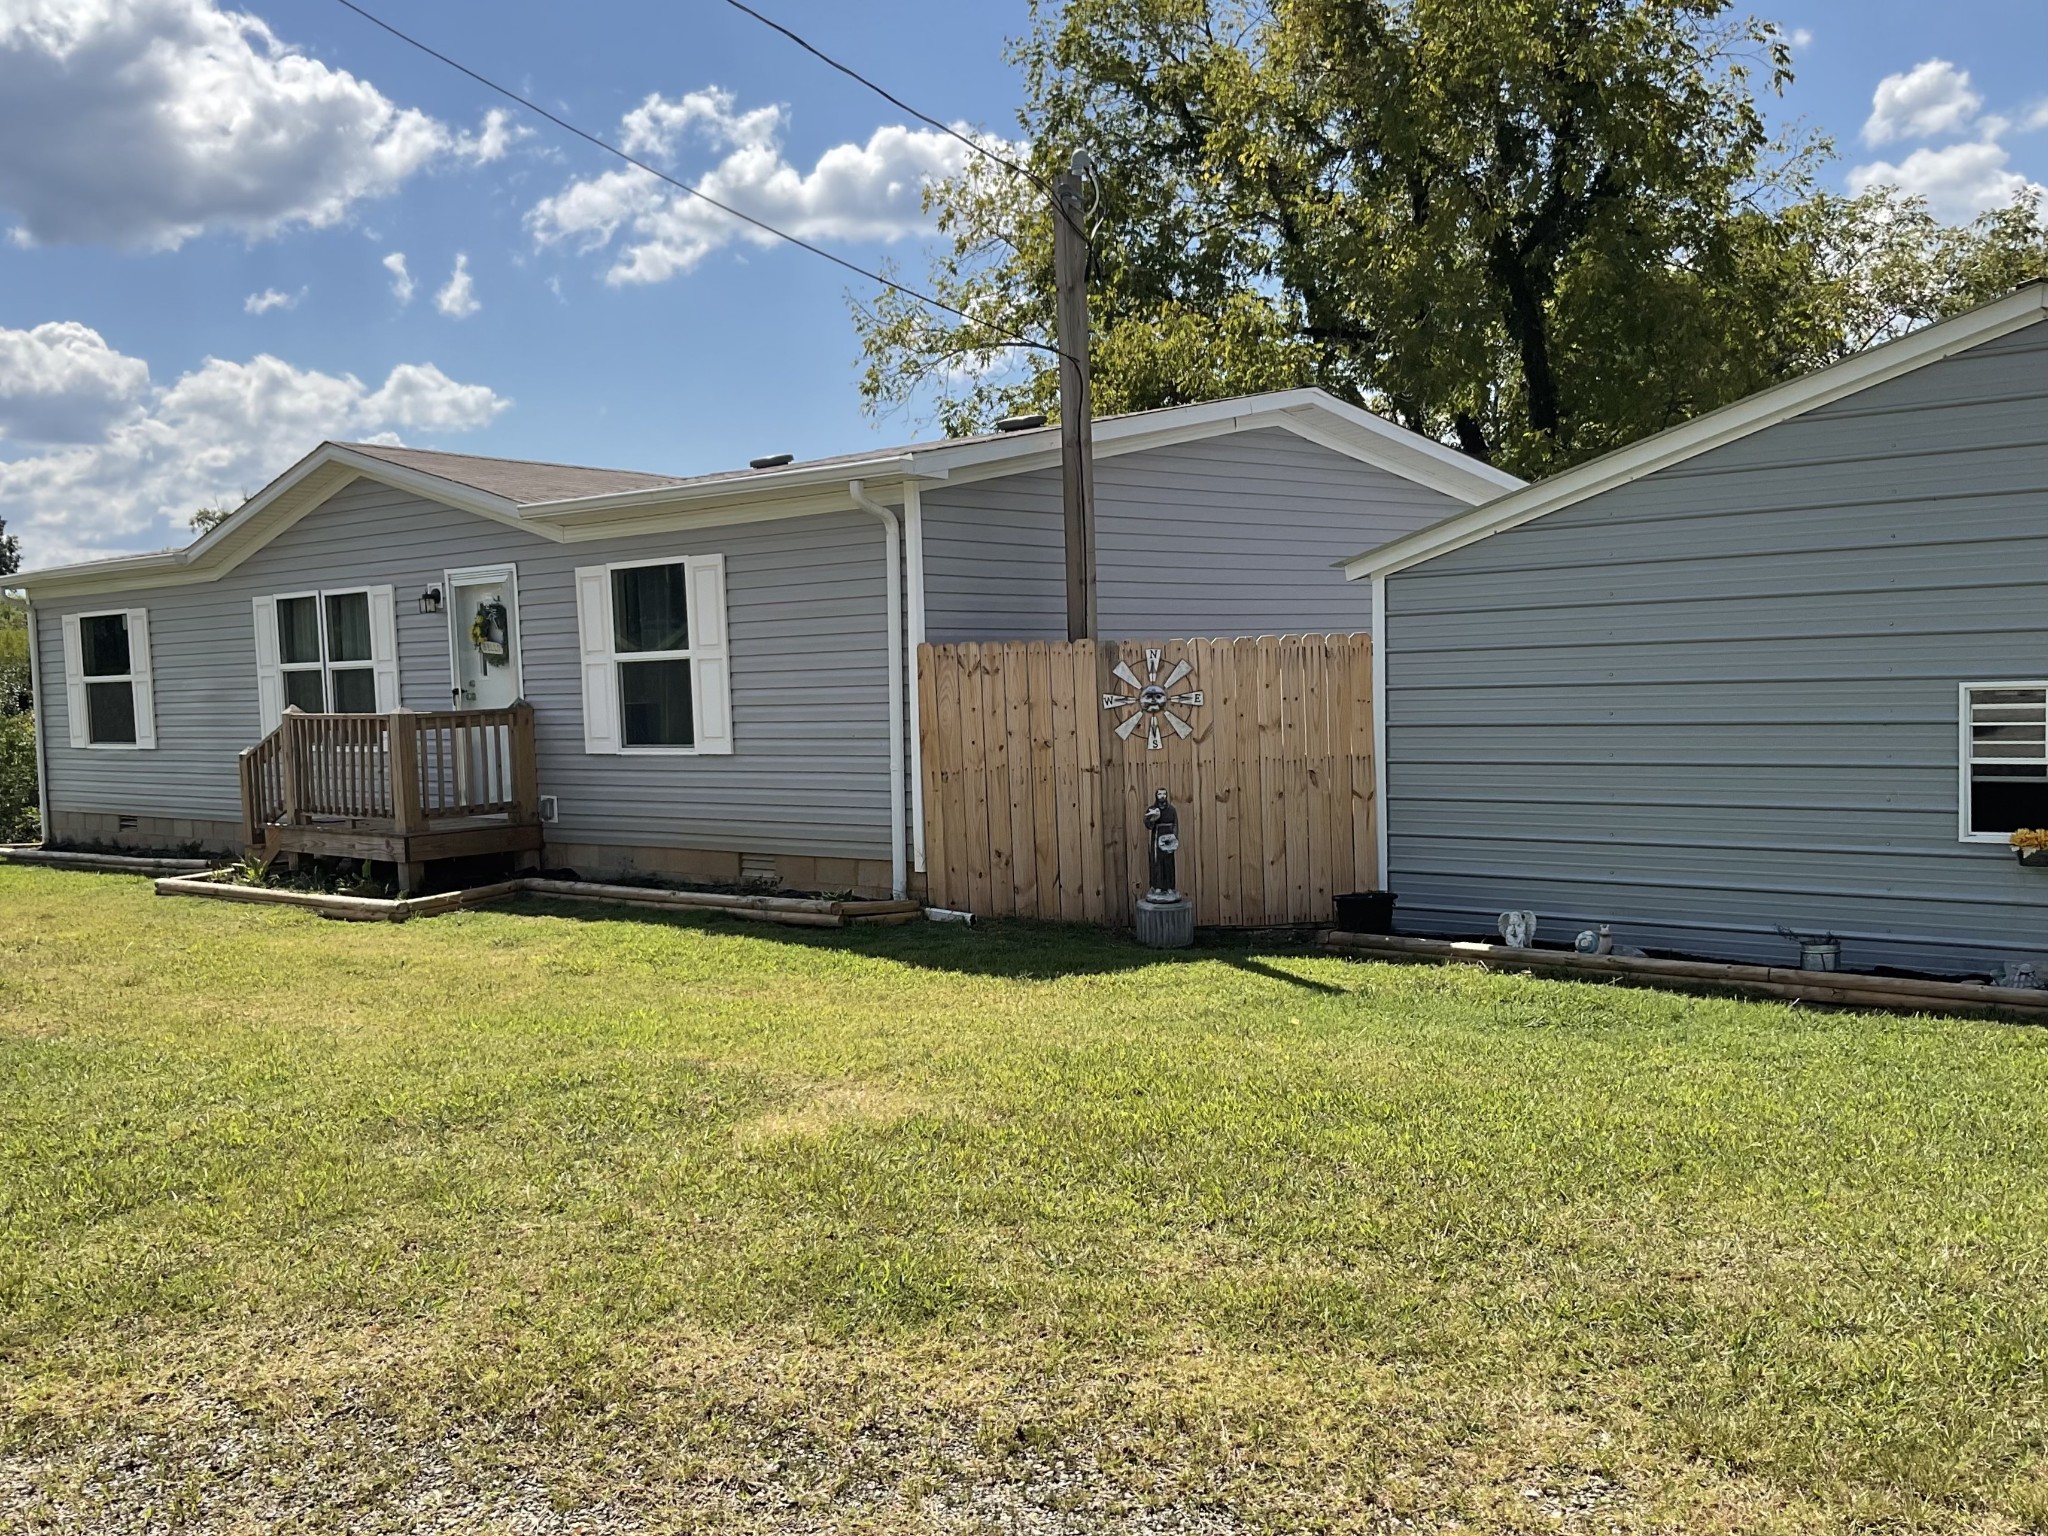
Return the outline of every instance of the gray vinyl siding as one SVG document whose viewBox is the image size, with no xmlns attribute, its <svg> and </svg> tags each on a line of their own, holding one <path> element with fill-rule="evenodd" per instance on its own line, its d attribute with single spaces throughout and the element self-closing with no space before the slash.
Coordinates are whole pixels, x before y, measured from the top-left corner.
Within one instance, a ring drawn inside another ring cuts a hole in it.
<svg viewBox="0 0 2048 1536">
<path fill-rule="evenodd" d="M 393 584 L 402 698 L 413 709 L 448 707 L 451 615 L 418 613 L 417 595 L 452 567 L 517 563 L 523 688 L 535 708 L 541 792 L 559 796 L 560 820 L 549 835 L 565 843 L 688 848 L 867 859 L 889 857 L 885 571 L 880 527 L 864 514 L 835 514 L 564 545 L 367 481 L 357 481 L 217 582 L 37 606 L 52 809 L 231 822 L 240 817 L 236 753 L 260 738 L 251 601 L 261 594 Z M 584 753 L 573 572 L 577 566 L 704 553 L 725 554 L 735 750 L 731 756 L 595 756 Z M 159 748 L 142 753 L 71 748 L 63 682 L 61 615 L 113 607 L 149 609 Z"/>
<path fill-rule="evenodd" d="M 1096 470 L 1098 613 L 1103 634 L 1115 638 L 1370 630 L 1370 586 L 1345 580 L 1334 564 L 1459 510 L 1458 500 L 1323 447 L 1282 428 L 1266 428 L 1101 459 Z M 1065 639 L 1062 485 L 1056 468 L 923 492 L 926 637 L 936 643 L 983 639 Z"/>
<path fill-rule="evenodd" d="M 2048 325 L 2033 326 L 1388 578 L 1385 628 L 1389 877 L 1405 932 L 1485 934 L 1503 909 L 1534 908 L 1544 940 L 1610 921 L 1620 942 L 1731 959 L 1791 961 L 1776 925 L 1838 933 L 1846 964 L 1966 972 L 2048 952 L 2048 871 L 2020 869 L 2005 847 L 1958 841 L 1959 684 L 2048 676 Z"/>
</svg>

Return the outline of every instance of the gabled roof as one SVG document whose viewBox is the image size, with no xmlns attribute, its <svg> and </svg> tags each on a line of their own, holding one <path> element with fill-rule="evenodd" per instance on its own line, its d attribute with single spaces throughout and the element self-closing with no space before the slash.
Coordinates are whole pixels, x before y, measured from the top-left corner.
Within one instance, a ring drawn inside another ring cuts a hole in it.
<svg viewBox="0 0 2048 1536">
<path fill-rule="evenodd" d="M 504 498 L 522 505 L 678 484 L 684 477 L 428 450 L 369 443 L 336 444 L 381 461 Z"/>
<path fill-rule="evenodd" d="M 1060 456 L 1059 428 L 1052 426 L 886 448 L 767 467 L 683 477 L 367 444 L 323 443 L 211 531 L 186 548 L 23 573 L 16 581 L 31 592 L 57 596 L 216 580 L 348 484 L 366 477 L 560 543 L 710 524 L 840 511 L 854 506 L 848 483 L 859 479 L 873 497 L 901 499 L 907 487 L 966 483 L 1056 465 Z M 1102 458 L 1247 430 L 1283 429 L 1471 505 L 1522 482 L 1316 389 L 1303 389 L 1106 417 L 1093 424 L 1096 455 Z"/>
<path fill-rule="evenodd" d="M 2048 279 L 2036 279 L 2006 297 L 1929 326 L 1798 379 L 1781 384 L 1547 479 L 1528 485 L 1345 561 L 1342 570 L 1352 579 L 1388 575 L 1561 510 L 1757 432 L 2048 318 Z"/>
</svg>

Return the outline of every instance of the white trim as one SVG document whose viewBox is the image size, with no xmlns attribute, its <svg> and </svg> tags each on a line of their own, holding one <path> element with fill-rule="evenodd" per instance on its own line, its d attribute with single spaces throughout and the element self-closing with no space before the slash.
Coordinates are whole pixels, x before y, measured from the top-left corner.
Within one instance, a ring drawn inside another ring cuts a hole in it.
<svg viewBox="0 0 2048 1536">
<path fill-rule="evenodd" d="M 120 609 L 86 610 L 63 616 L 69 742 L 75 749 L 122 752 L 156 749 L 153 713 L 153 678 L 146 663 L 140 675 L 136 669 L 136 614 L 146 614 L 146 609 Z M 86 674 L 83 669 L 82 626 L 85 620 L 120 617 L 129 654 L 129 669 L 125 674 Z M 93 685 L 119 684 L 129 686 L 135 739 L 128 742 L 99 742 L 91 739 L 89 689 Z M 147 701 L 152 717 L 145 729 L 142 706 Z M 148 637 L 145 620 L 141 638 L 146 646 Z"/>
<path fill-rule="evenodd" d="M 32 727 L 38 788 L 39 835 L 46 844 L 52 836 L 50 815 L 49 781 L 42 666 L 40 660 L 40 620 L 33 600 L 25 599 L 28 628 Z"/>
<path fill-rule="evenodd" d="M 1973 749 L 1971 696 L 1974 692 L 1998 689 L 2042 691 L 2043 697 L 2044 727 L 2048 727 L 2048 679 L 1967 681 L 1958 684 L 1958 798 L 1957 807 L 1958 841 L 1965 844 L 2011 847 L 2008 833 L 1978 833 L 1971 830 L 1971 818 Z M 2048 743 L 2044 743 L 2044 757 L 2048 757 Z"/>
<path fill-rule="evenodd" d="M 905 559 L 908 594 L 907 730 L 909 739 L 912 848 L 912 869 L 920 874 L 927 871 L 925 808 L 922 775 L 921 701 L 917 649 L 925 643 L 926 613 L 926 588 L 920 490 L 913 482 L 904 484 Z"/>
<path fill-rule="evenodd" d="M 526 699 L 523 674 L 525 639 L 519 603 L 517 563 L 508 563 L 444 569 L 442 583 L 444 607 L 448 620 L 451 701 L 459 691 L 459 643 L 454 591 L 457 584 L 478 584 L 499 580 L 507 584 L 509 591 L 508 612 L 511 623 L 516 698 Z"/>
<path fill-rule="evenodd" d="M 1375 574 L 1372 579 L 1372 610 L 1373 616 L 1371 694 L 1375 788 L 1375 817 L 1378 890 L 1390 889 L 1389 853 L 1390 831 L 1390 810 L 1387 788 L 1387 664 L 1386 657 L 1389 628 L 1386 610 L 1386 581 L 1384 575 Z"/>
<path fill-rule="evenodd" d="M 2024 328 L 2048 315 L 2048 282 L 2036 281 L 2007 297 L 1858 354 L 1839 363 L 1746 398 L 1607 455 L 1347 560 L 1341 565 L 1347 578 L 1392 574 L 1563 509 L 1762 430 Z"/>
</svg>

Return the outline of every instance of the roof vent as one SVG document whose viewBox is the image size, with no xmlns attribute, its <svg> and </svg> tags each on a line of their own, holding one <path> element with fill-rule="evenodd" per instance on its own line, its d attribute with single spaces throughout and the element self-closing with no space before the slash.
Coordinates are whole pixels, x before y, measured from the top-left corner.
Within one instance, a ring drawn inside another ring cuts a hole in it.
<svg viewBox="0 0 2048 1536">
<path fill-rule="evenodd" d="M 1036 429 L 1046 425 L 1048 419 L 1045 413 L 1034 413 L 1010 416 L 998 420 L 995 425 L 995 430 L 1000 433 L 1015 432 Z"/>
<path fill-rule="evenodd" d="M 795 456 L 791 453 L 781 453 L 755 458 L 749 461 L 749 468 L 756 470 L 770 469 L 783 466 L 792 462 Z"/>
</svg>

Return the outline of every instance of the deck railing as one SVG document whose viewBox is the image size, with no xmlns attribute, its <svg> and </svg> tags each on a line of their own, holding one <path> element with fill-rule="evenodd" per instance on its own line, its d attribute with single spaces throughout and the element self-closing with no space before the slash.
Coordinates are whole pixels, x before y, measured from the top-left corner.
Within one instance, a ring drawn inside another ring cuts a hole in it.
<svg viewBox="0 0 2048 1536">
<path fill-rule="evenodd" d="M 409 835 L 468 818 L 502 818 L 515 823 L 537 823 L 539 806 L 532 707 L 522 702 L 503 709 L 419 712 L 401 709 L 387 714 L 309 714 L 288 708 L 276 730 L 240 755 L 242 798 L 250 846 L 261 846 L 265 826 L 339 822 Z"/>
</svg>

